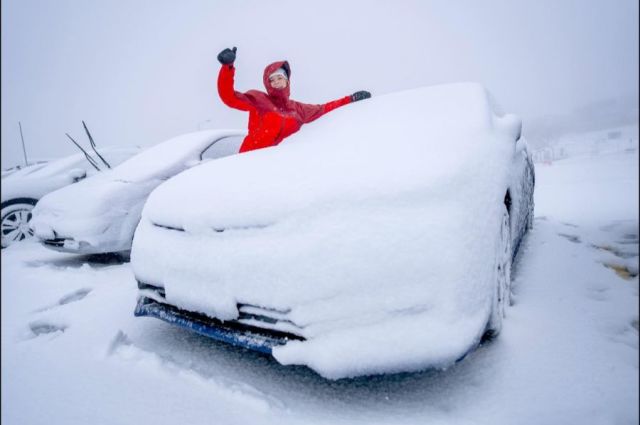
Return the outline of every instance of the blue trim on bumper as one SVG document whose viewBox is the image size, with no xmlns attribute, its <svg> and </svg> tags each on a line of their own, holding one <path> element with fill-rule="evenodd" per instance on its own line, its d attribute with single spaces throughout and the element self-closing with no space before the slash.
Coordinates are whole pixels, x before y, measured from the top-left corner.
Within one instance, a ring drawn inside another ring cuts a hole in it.
<svg viewBox="0 0 640 425">
<path fill-rule="evenodd" d="M 225 322 L 182 310 L 170 305 L 160 303 L 147 297 L 140 296 L 133 315 L 140 317 L 146 316 L 160 319 L 171 324 L 176 325 L 222 342 L 260 352 L 272 355 L 272 348 L 283 344 L 292 339 L 285 336 L 276 336 L 232 322 Z"/>
</svg>

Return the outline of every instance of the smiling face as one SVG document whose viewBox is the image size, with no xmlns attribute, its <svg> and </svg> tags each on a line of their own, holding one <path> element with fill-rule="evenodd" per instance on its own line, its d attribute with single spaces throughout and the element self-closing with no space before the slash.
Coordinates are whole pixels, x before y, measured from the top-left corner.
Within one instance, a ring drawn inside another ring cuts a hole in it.
<svg viewBox="0 0 640 425">
<path fill-rule="evenodd" d="M 275 88 L 276 89 L 283 89 L 287 87 L 288 81 L 284 76 L 280 74 L 277 74 L 270 77 L 269 80 L 271 87 Z"/>
</svg>

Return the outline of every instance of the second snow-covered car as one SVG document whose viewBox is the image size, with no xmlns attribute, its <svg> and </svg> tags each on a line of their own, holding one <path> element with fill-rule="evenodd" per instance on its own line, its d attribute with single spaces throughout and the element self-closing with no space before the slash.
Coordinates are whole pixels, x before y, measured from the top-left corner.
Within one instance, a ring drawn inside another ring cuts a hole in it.
<svg viewBox="0 0 640 425">
<path fill-rule="evenodd" d="M 150 192 L 162 182 L 188 168 L 206 161 L 236 153 L 246 132 L 242 130 L 208 130 L 178 136 L 148 149 L 109 171 L 49 194 L 41 199 L 32 212 L 31 229 L 44 245 L 52 249 L 69 253 L 92 254 L 128 251 L 144 204 Z"/>
<path fill-rule="evenodd" d="M 533 218 L 533 167 L 518 117 L 500 113 L 485 89 L 479 84 L 463 83 L 422 88 L 377 97 L 338 111 L 329 119 L 306 128 L 278 146 L 218 160 L 189 170 L 160 185 L 148 198 L 132 247 L 132 267 L 140 289 L 135 315 L 155 317 L 225 342 L 272 354 L 280 363 L 305 365 L 331 379 L 363 375 L 448 367 L 476 347 L 484 336 L 498 334 L 509 298 L 512 260 Z"/>
<path fill-rule="evenodd" d="M 32 236 L 32 231 L 29 227 L 33 208 L 42 197 L 49 193 L 98 173 L 99 169 L 94 166 L 83 152 L 48 162 L 36 163 L 6 174 L 1 180 L 1 198 L 2 248 L 7 247 L 13 243 L 23 240 Z M 132 147 L 109 147 L 100 149 L 101 154 L 111 166 L 115 166 L 139 152 L 140 148 Z"/>
</svg>

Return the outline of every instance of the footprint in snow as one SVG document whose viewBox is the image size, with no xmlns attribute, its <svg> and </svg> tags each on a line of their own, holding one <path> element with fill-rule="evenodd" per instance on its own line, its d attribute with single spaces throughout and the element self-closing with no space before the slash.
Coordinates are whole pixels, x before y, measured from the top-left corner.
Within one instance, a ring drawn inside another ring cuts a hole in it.
<svg viewBox="0 0 640 425">
<path fill-rule="evenodd" d="M 117 352 L 120 347 L 132 346 L 132 342 L 128 337 L 122 330 L 119 330 L 115 337 L 112 340 L 107 350 L 107 355 L 112 355 Z"/>
<path fill-rule="evenodd" d="M 609 326 L 606 331 L 609 335 L 609 339 L 613 342 L 626 345 L 633 349 L 638 350 L 638 345 L 636 333 L 637 333 L 637 321 L 635 326 L 633 322 L 630 324 L 613 326 Z"/>
<path fill-rule="evenodd" d="M 81 288 L 66 295 L 59 299 L 55 304 L 47 306 L 41 308 L 36 310 L 36 312 L 41 312 L 45 311 L 64 305 L 84 299 L 93 289 L 87 288 Z"/>
<path fill-rule="evenodd" d="M 579 226 L 572 223 L 565 222 L 561 222 L 562 225 L 563 223 L 563 225 L 575 228 L 578 228 Z"/>
<path fill-rule="evenodd" d="M 607 232 L 612 232 L 616 234 L 615 237 L 621 239 L 617 243 L 626 244 L 638 244 L 639 238 L 639 231 L 637 221 L 633 220 L 618 220 L 610 223 L 604 226 L 600 226 L 600 230 Z"/>
<path fill-rule="evenodd" d="M 610 245 L 593 245 L 591 246 L 597 249 L 607 251 L 620 258 L 632 258 L 638 256 L 637 252 L 631 252 L 623 251 L 617 248 Z"/>
<path fill-rule="evenodd" d="M 558 235 L 565 238 L 574 243 L 579 243 L 581 242 L 580 238 L 576 235 L 566 234 L 562 233 L 558 233 Z"/>
<path fill-rule="evenodd" d="M 85 298 L 91 291 L 91 289 L 87 288 L 82 288 L 80 289 L 75 291 L 63 297 L 58 301 L 58 305 L 64 305 L 73 302 L 79 301 Z"/>
<path fill-rule="evenodd" d="M 606 286 L 598 284 L 593 284 L 587 287 L 587 297 L 595 301 L 605 301 L 609 299 L 609 295 L 607 293 L 610 289 Z"/>
<path fill-rule="evenodd" d="M 67 329 L 66 325 L 57 324 L 45 321 L 40 320 L 29 323 L 29 328 L 32 334 L 32 338 L 47 334 L 63 333 Z"/>
</svg>

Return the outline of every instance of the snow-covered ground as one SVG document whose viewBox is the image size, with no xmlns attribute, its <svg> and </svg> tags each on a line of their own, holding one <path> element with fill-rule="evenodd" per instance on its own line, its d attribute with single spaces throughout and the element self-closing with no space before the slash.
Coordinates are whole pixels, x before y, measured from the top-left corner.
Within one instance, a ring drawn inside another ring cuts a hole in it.
<svg viewBox="0 0 640 425">
<path fill-rule="evenodd" d="M 524 242 L 514 270 L 514 294 L 500 338 L 482 346 L 463 361 L 446 370 L 327 381 L 305 367 L 284 367 L 269 357 L 224 345 L 154 319 L 132 317 L 137 291 L 129 263 L 88 261 L 86 257 L 55 253 L 28 241 L 2 251 L 2 419 L 4 424 L 245 424 L 280 423 L 543 424 L 634 424 L 638 422 L 639 369 L 638 354 L 638 151 L 578 157 L 536 166 L 536 216 L 534 227 Z"/>
<path fill-rule="evenodd" d="M 532 153 L 534 162 L 544 162 L 548 163 L 554 161 L 583 155 L 598 156 L 602 154 L 627 151 L 627 152 L 638 151 L 638 123 L 589 132 L 571 132 L 549 141 L 549 144 L 543 148 L 537 150 Z"/>
</svg>

